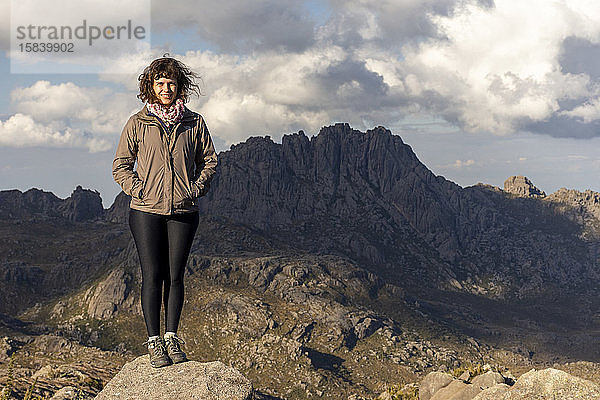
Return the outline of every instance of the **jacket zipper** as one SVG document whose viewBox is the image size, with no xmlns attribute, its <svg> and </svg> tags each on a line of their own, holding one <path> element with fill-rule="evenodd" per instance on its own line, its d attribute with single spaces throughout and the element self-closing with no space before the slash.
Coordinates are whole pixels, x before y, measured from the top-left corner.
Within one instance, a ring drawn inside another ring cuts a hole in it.
<svg viewBox="0 0 600 400">
<path fill-rule="evenodd" d="M 167 151 L 169 155 L 169 161 L 171 173 L 171 202 L 170 213 L 174 214 L 175 211 L 174 206 L 174 182 L 175 178 L 174 167 L 174 161 L 173 156 L 171 150 L 171 140 L 175 138 L 171 136 L 177 129 L 181 123 L 181 121 L 174 126 L 172 131 L 170 131 L 161 119 L 153 114 L 150 115 L 156 116 L 155 117 L 163 131 L 166 137 L 164 138 L 166 139 Z"/>
<path fill-rule="evenodd" d="M 173 202 L 174 196 L 174 180 L 175 175 L 174 170 L 173 156 L 169 147 L 169 155 L 171 174 L 171 214 L 175 213 L 174 212 L 174 206 Z"/>
</svg>

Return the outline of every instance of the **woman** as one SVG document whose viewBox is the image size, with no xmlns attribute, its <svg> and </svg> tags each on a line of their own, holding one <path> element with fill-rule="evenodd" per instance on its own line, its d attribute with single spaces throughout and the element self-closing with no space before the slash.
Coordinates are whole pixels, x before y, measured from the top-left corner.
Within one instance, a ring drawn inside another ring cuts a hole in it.
<svg viewBox="0 0 600 400">
<path fill-rule="evenodd" d="M 198 198 L 206 194 L 217 165 L 217 158 L 209 132 L 202 116 L 186 108 L 184 104 L 192 93 L 199 94 L 199 89 L 194 80 L 197 76 L 182 63 L 170 57 L 163 57 L 153 61 L 139 77 L 139 98 L 146 103 L 142 110 L 130 117 L 122 132 L 113 163 L 112 173 L 115 180 L 127 195 L 131 196 L 129 223 L 139 256 L 142 272 L 141 303 L 148 335 L 147 345 L 152 367 L 159 367 L 188 360 L 179 345 L 185 343 L 176 335 L 183 304 L 184 291 L 183 280 L 185 267 L 198 223 Z M 164 303 L 166 332 L 163 339 L 160 335 L 161 296 Z"/>
</svg>

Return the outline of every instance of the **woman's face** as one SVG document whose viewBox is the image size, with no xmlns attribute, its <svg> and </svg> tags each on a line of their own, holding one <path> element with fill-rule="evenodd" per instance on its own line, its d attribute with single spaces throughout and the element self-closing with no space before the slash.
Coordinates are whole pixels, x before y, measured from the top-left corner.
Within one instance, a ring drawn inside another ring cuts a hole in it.
<svg viewBox="0 0 600 400">
<path fill-rule="evenodd" d="M 177 93 L 177 82 L 171 78 L 162 77 L 154 80 L 153 85 L 154 92 L 156 96 L 160 103 L 166 106 L 170 105 L 176 97 Z"/>
</svg>

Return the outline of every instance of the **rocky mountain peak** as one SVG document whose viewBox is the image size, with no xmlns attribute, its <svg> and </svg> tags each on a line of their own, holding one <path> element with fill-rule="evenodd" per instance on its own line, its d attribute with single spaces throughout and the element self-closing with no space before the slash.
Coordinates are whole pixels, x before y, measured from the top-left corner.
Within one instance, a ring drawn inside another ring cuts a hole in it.
<svg viewBox="0 0 600 400">
<path fill-rule="evenodd" d="M 55 214 L 55 210 L 62 200 L 50 192 L 46 192 L 37 188 L 33 188 L 23 192 L 17 189 L 4 191 L 0 192 L 0 219 L 29 219 L 38 218 L 45 219 Z"/>
<path fill-rule="evenodd" d="M 546 193 L 538 189 L 527 177 L 521 176 L 510 176 L 504 183 L 504 191 L 521 197 L 546 197 Z"/>
<path fill-rule="evenodd" d="M 69 198 L 61 199 L 52 193 L 33 188 L 23 192 L 16 190 L 0 191 L 0 219 L 9 220 L 45 220 L 55 218 L 62 218 L 72 221 L 86 221 L 102 219 L 104 215 L 104 211 L 101 198 L 99 192 L 94 190 L 85 189 L 78 185 Z"/>
<path fill-rule="evenodd" d="M 79 221 L 94 220 L 102 218 L 104 214 L 104 211 L 101 198 L 99 192 L 95 190 L 83 189 L 82 186 L 78 185 L 69 198 L 66 199 L 60 208 L 64 217 L 72 221 Z"/>
<path fill-rule="evenodd" d="M 596 210 L 596 216 L 600 219 L 600 193 L 591 190 L 587 190 L 583 192 L 576 190 L 564 188 L 560 188 L 549 196 L 554 200 L 558 201 L 567 202 L 579 206 L 585 206 Z"/>
</svg>

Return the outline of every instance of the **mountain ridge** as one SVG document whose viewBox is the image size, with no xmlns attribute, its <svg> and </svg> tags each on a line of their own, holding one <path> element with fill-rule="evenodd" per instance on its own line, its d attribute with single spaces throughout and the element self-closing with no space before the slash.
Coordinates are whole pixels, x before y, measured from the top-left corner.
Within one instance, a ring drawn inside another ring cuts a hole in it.
<svg viewBox="0 0 600 400">
<path fill-rule="evenodd" d="M 318 135 L 309 138 L 302 132 L 283 136 L 280 145 L 267 137 L 252 137 L 219 154 L 219 171 L 208 194 L 200 200 L 201 214 L 228 223 L 247 226 L 285 245 L 313 252 L 335 252 L 371 266 L 371 270 L 403 284 L 423 285 L 423 281 L 446 280 L 435 284 L 459 289 L 470 285 L 468 279 L 492 283 L 487 289 L 475 281 L 475 291 L 485 290 L 491 295 L 501 295 L 512 286 L 521 285 L 523 276 L 510 283 L 511 277 L 526 262 L 543 281 L 560 280 L 583 284 L 591 276 L 597 280 L 591 256 L 580 256 L 584 248 L 592 254 L 598 246 L 587 240 L 600 234 L 596 221 L 600 215 L 593 202 L 600 199 L 599 194 L 562 190 L 545 197 L 525 178 L 523 192 L 534 189 L 535 196 L 519 196 L 518 192 L 479 185 L 464 188 L 430 172 L 401 137 L 380 126 L 362 133 L 346 124 L 340 123 L 322 128 Z M 0 219 L 32 219 L 63 218 L 69 221 L 90 221 L 125 222 L 128 210 L 128 197 L 121 192 L 108 209 L 103 209 L 99 193 L 78 186 L 69 198 L 62 200 L 50 193 L 32 189 L 24 193 L 13 191 L 0 191 Z M 576 265 L 583 274 L 571 275 L 565 265 Z M 539 292 L 540 287 L 521 288 L 522 294 Z M 573 234 L 583 227 L 586 232 L 580 236 Z M 554 244 L 536 249 L 550 240 Z M 532 249 L 536 252 L 536 261 L 530 257 Z M 581 200 L 585 196 L 592 199 L 586 203 Z"/>
</svg>

